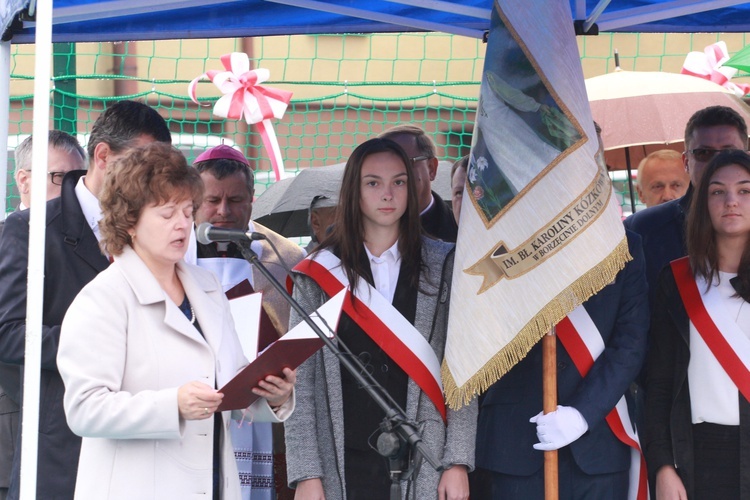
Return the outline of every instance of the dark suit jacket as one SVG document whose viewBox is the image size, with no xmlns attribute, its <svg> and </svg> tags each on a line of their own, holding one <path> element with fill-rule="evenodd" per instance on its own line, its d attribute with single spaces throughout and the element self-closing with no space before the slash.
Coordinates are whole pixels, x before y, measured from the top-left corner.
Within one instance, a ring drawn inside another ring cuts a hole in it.
<svg viewBox="0 0 750 500">
<path fill-rule="evenodd" d="M 429 235 L 434 238 L 449 242 L 456 243 L 458 228 L 453 215 L 450 201 L 444 201 L 438 194 L 433 191 L 432 194 L 434 200 L 433 204 L 428 211 L 421 216 L 421 222 L 423 230 Z"/>
<path fill-rule="evenodd" d="M 21 380 L 20 379 L 20 371 L 18 365 L 11 365 L 0 363 L 0 418 L 19 410 Z M 5 220 L 0 221 L 0 239 L 2 236 Z M 4 462 L 0 461 L 0 471 L 4 471 Z M 5 444 L 4 435 L 0 439 L 0 443 Z M 0 480 L 0 487 L 2 487 L 2 480 Z M 16 212 L 20 211 L 16 208 Z"/>
<path fill-rule="evenodd" d="M 651 322 L 650 335 L 652 340 L 647 361 L 648 370 L 646 408 L 646 424 L 642 439 L 643 446 L 652 482 L 655 478 L 655 473 L 664 465 L 675 466 L 690 499 L 694 494 L 694 460 L 691 406 L 688 379 L 688 366 L 690 358 L 690 335 L 689 318 L 679 294 L 672 269 L 668 267 L 659 276 Z M 741 497 L 750 499 L 750 405 L 740 394 L 740 434 L 741 456 Z"/>
<path fill-rule="evenodd" d="M 625 220 L 625 227 L 641 236 L 646 264 L 646 277 L 649 288 L 649 301 L 653 304 L 657 281 L 661 270 L 673 260 L 680 258 L 687 254 L 685 242 L 685 222 L 693 190 L 692 184 L 685 196 L 635 213 Z"/>
<path fill-rule="evenodd" d="M 558 404 L 576 408 L 589 424 L 589 430 L 569 446 L 575 462 L 586 474 L 601 474 L 627 470 L 630 465 L 630 449 L 618 440 L 607 425 L 605 418 L 626 391 L 640 369 L 645 356 L 648 321 L 648 309 L 644 271 L 644 260 L 638 236 L 628 233 L 629 250 L 633 258 L 617 276 L 615 281 L 583 304 L 601 333 L 606 347 L 585 378 L 581 377 L 567 352 L 558 341 L 557 352 Z M 532 448 L 538 442 L 535 425 L 528 420 L 542 410 L 542 351 L 540 343 L 532 348 L 528 355 L 490 388 L 480 400 L 479 422 L 476 443 L 476 461 L 478 467 L 509 475 L 528 476 L 538 471 L 543 465 L 543 452 Z"/>
<path fill-rule="evenodd" d="M 80 444 L 80 438 L 74 435 L 67 426 L 62 404 L 64 389 L 56 364 L 56 359 L 61 322 L 70 304 L 81 289 L 109 264 L 99 249 L 97 240 L 86 221 L 75 194 L 75 185 L 86 171 L 76 171 L 64 176 L 61 197 L 47 202 L 44 297 L 42 340 L 42 363 L 37 496 L 46 499 L 73 497 Z M 23 365 L 24 359 L 29 224 L 29 210 L 8 215 L 0 243 L 0 362 Z M 9 493 L 9 499 L 17 499 L 20 464 L 20 453 L 16 453 L 14 460 L 14 475 Z"/>
<path fill-rule="evenodd" d="M 7 490 L 10 482 L 13 458 L 18 431 L 18 421 L 20 389 L 20 372 L 18 366 L 0 363 L 0 491 Z M 0 224 L 0 238 L 4 225 L 4 219 Z"/>
<path fill-rule="evenodd" d="M 19 407 L 20 371 L 18 366 L 0 363 L 0 380 L 2 384 L 0 388 L 0 492 L 9 487 L 12 474 L 12 467 L 16 441 L 20 429 L 19 418 L 20 405 Z"/>
</svg>

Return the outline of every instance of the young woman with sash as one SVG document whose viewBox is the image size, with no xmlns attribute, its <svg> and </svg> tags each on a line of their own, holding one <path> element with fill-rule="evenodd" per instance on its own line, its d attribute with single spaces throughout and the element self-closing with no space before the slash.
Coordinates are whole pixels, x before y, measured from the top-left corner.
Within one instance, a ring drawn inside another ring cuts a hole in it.
<svg viewBox="0 0 750 500">
<path fill-rule="evenodd" d="M 656 499 L 729 499 L 750 498 L 750 332 L 750 193 L 750 157 L 746 152 L 735 150 L 717 155 L 707 166 L 702 176 L 687 219 L 687 257 L 674 261 L 662 271 L 655 297 L 651 328 L 652 343 L 648 359 L 645 452 L 650 471 L 656 476 Z"/>
<path fill-rule="evenodd" d="M 438 473 L 425 461 L 415 481 L 401 484 L 403 498 L 468 499 L 467 471 L 473 468 L 477 409 L 475 403 L 456 411 L 445 408 L 439 374 L 445 343 L 454 245 L 424 237 L 421 231 L 413 170 L 407 154 L 395 143 L 386 139 L 371 139 L 356 148 L 346 164 L 334 227 L 318 249 L 295 268 L 294 296 L 310 313 L 343 287 L 351 287 L 336 334 L 405 411 L 409 419 L 420 424 L 423 440 L 446 470 Z M 384 414 L 330 351 L 324 348 L 297 369 L 297 406 L 293 418 L 285 423 L 289 480 L 297 499 L 389 499 L 390 482 L 386 460 L 371 447 Z M 302 319 L 292 311 L 291 326 Z"/>
</svg>

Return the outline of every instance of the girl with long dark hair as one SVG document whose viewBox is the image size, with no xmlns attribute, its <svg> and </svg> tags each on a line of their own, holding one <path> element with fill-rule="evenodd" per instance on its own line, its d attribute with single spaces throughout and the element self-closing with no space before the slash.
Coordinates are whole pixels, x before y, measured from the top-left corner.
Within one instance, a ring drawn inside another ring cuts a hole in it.
<svg viewBox="0 0 750 500">
<path fill-rule="evenodd" d="M 701 177 L 687 219 L 687 257 L 674 261 L 662 272 L 656 292 L 650 335 L 652 340 L 648 361 L 645 450 L 648 466 L 656 478 L 656 499 L 733 499 L 750 497 L 750 377 L 750 187 L 750 154 L 737 150 L 718 154 L 707 166 Z"/>
<path fill-rule="evenodd" d="M 387 139 L 371 139 L 356 148 L 346 164 L 334 227 L 318 249 L 298 266 L 294 295 L 307 311 L 312 311 L 343 287 L 350 286 L 351 300 L 347 299 L 336 335 L 405 411 L 408 418 L 420 424 L 423 441 L 446 469 L 439 473 L 425 462 L 415 480 L 400 485 L 407 498 L 468 498 L 468 469 L 473 468 L 476 409 L 475 403 L 456 411 L 445 408 L 439 377 L 439 368 L 444 352 L 454 246 L 422 236 L 410 160 L 400 146 Z M 297 406 L 293 419 L 285 424 L 289 478 L 298 499 L 372 499 L 389 498 L 390 479 L 386 460 L 372 448 L 384 415 L 330 351 L 325 348 L 299 367 L 297 377 Z M 291 325 L 298 323 L 302 318 L 292 313 Z"/>
</svg>

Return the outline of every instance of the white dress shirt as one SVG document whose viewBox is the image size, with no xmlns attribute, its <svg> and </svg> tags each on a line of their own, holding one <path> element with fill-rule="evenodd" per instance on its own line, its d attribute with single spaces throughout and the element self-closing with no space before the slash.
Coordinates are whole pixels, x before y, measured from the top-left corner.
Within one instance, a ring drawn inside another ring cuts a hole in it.
<svg viewBox="0 0 750 500">
<path fill-rule="evenodd" d="M 373 255 L 365 244 L 365 250 L 367 254 L 370 265 L 375 287 L 381 295 L 382 295 L 392 304 L 399 275 L 401 260 L 401 256 L 398 247 L 398 239 L 395 244 L 386 250 L 379 256 Z"/>
<path fill-rule="evenodd" d="M 101 237 L 98 225 L 103 216 L 100 204 L 98 198 L 91 193 L 84 183 L 85 175 L 79 179 L 75 188 L 76 195 L 84 216 L 89 226 L 92 230 L 98 241 L 101 241 Z"/>
<path fill-rule="evenodd" d="M 690 359 L 688 367 L 688 383 L 690 395 L 692 420 L 694 424 L 704 422 L 725 425 L 739 426 L 739 400 L 738 389 L 709 348 L 691 321 L 690 326 Z M 729 281 L 735 274 L 719 272 L 720 283 L 716 286 L 721 295 L 725 312 L 740 328 L 743 333 L 750 338 L 750 305 L 741 298 L 735 296 L 735 291 Z"/>
</svg>

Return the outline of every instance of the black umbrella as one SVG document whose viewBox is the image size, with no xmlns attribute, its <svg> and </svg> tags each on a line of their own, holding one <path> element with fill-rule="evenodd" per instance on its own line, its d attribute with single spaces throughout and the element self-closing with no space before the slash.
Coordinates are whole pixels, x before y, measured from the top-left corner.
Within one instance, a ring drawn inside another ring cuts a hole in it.
<svg viewBox="0 0 750 500">
<path fill-rule="evenodd" d="M 308 215 L 310 204 L 315 196 L 324 196 L 331 200 L 337 200 L 345 163 L 318 167 L 310 167 L 300 171 L 298 175 L 292 178 L 283 179 L 269 186 L 257 199 L 253 205 L 253 220 L 286 237 L 300 237 L 309 236 Z M 450 177 L 451 162 L 440 162 L 436 178 L 432 185 L 432 189 L 446 200 L 451 200 Z"/>
</svg>

